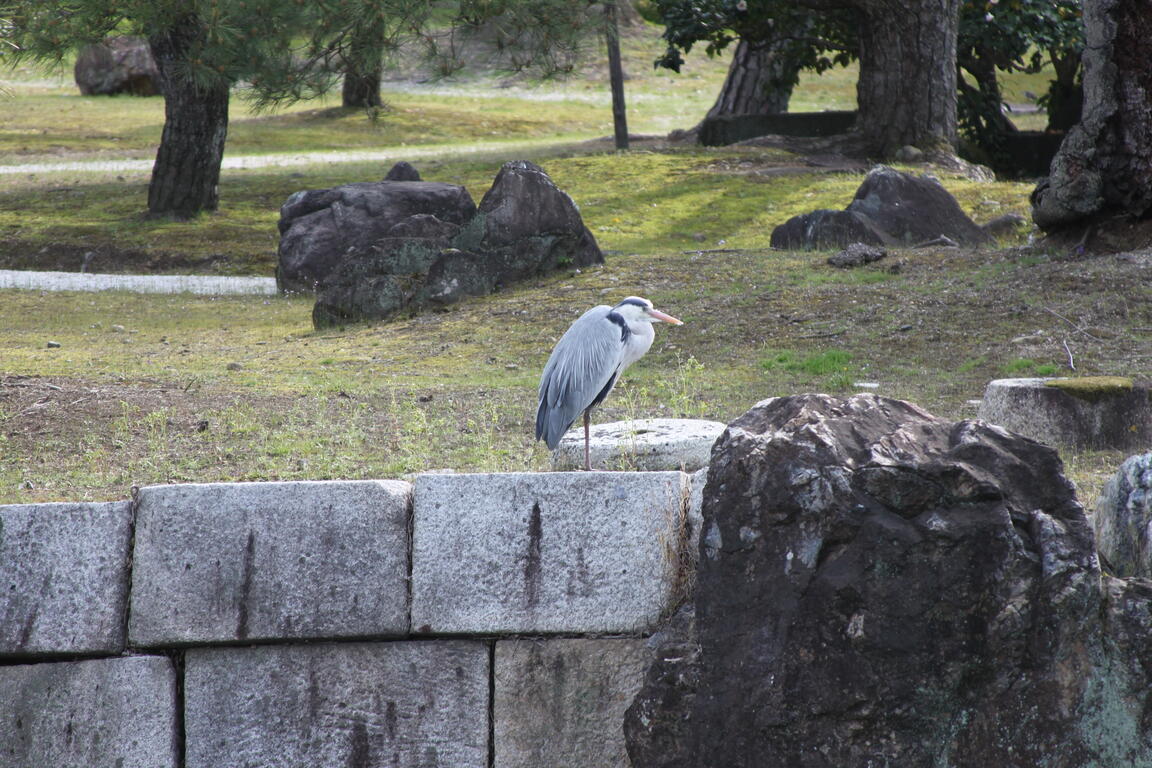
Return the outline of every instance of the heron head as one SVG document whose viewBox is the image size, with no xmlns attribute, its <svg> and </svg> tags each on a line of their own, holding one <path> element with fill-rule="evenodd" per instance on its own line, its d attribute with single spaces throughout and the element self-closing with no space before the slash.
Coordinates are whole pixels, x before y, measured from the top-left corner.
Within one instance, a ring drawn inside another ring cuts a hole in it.
<svg viewBox="0 0 1152 768">
<path fill-rule="evenodd" d="M 665 313 L 655 309 L 650 301 L 644 298 L 632 296 L 621 301 L 613 310 L 630 322 L 643 321 L 652 323 L 659 322 L 665 322 L 676 325 L 683 325 L 682 321 Z"/>
</svg>

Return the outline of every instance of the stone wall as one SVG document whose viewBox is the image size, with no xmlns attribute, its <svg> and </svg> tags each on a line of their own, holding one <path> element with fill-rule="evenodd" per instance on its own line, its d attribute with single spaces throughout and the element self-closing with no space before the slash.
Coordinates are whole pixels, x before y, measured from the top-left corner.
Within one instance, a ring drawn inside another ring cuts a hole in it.
<svg viewBox="0 0 1152 768">
<path fill-rule="evenodd" d="M 592 473 L 420 475 L 415 481 L 354 481 L 153 486 L 140 489 L 132 502 L 0 506 L 0 768 L 93 766 L 209 768 L 224 766 L 405 767 L 627 766 L 620 723 L 651 657 L 645 639 L 682 598 L 693 532 L 692 486 L 705 478 L 677 472 Z"/>
</svg>

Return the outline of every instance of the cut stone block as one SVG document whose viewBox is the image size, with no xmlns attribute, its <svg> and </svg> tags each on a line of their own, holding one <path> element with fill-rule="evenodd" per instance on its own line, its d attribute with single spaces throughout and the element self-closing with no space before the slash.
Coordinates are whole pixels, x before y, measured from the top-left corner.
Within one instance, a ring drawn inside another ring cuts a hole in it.
<svg viewBox="0 0 1152 768">
<path fill-rule="evenodd" d="M 180 646 L 189 644 L 277 639 L 315 639 L 399 636 L 407 634 L 408 513 L 412 486 L 399 481 L 336 481 L 152 486 L 139 491 L 129 641 L 136 647 Z"/>
<path fill-rule="evenodd" d="M 712 446 L 727 425 L 719 422 L 694 419 L 656 418 L 616 422 L 591 426 L 589 434 L 589 456 L 592 469 L 653 471 L 668 470 L 695 471 L 708 464 Z M 584 436 L 582 424 L 578 425 L 564 436 L 552 457 L 552 469 L 557 471 L 584 469 Z"/>
<path fill-rule="evenodd" d="M 621 473 L 620 472 L 419 475 L 414 492 L 412 607 L 413 630 L 420 633 L 634 633 L 646 631 L 671 609 L 679 595 L 689 477 L 681 472 Z"/>
<path fill-rule="evenodd" d="M 0 768 L 84 768 L 100 766 L 123 768 L 173 768 L 177 767 L 176 681 L 173 666 L 166 657 L 136 656 L 132 657 L 0 667 Z"/>
<path fill-rule="evenodd" d="M 186 653 L 185 684 L 186 768 L 219 768 L 223 766 L 293 766 L 418 767 L 487 768 L 489 747 L 489 645 L 470 641 L 420 641 L 414 642 L 329 644 L 243 648 L 192 649 Z"/>
<path fill-rule="evenodd" d="M 509 640 L 497 642 L 495 656 L 494 718 L 495 768 L 589 768 L 629 768 L 622 727 L 625 712 L 642 683 L 651 655 L 642 639 L 553 639 L 549 640 Z"/>
<path fill-rule="evenodd" d="M 994 380 L 988 384 L 977 414 L 980 419 L 1052 446 L 1065 446 L 1080 449 L 1145 449 L 1152 441 L 1152 403 L 1147 386 L 1122 377 L 1086 377 L 1078 379 L 1021 378 Z"/>
<path fill-rule="evenodd" d="M 126 502 L 105 503 L 64 503 L 0 506 L 0 657 L 72 654 L 117 653 L 124 649 L 129 570 L 128 566 L 132 524 L 131 505 Z"/>
</svg>

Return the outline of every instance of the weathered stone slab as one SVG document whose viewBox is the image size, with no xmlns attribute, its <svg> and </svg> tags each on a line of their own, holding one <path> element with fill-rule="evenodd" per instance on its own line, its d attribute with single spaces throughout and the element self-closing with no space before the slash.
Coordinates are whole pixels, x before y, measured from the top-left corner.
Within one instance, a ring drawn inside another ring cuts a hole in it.
<svg viewBox="0 0 1152 768">
<path fill-rule="evenodd" d="M 593 425 L 589 433 L 589 456 L 593 469 L 654 471 L 669 470 L 695 471 L 708 464 L 712 446 L 726 426 L 720 422 L 692 419 L 652 418 Z M 584 468 L 584 435 L 582 425 L 565 435 L 552 457 L 552 470 L 575 470 Z"/>
<path fill-rule="evenodd" d="M 101 766 L 123 768 L 175 768 L 178 764 L 175 671 L 166 657 L 137 656 L 132 657 L 0 667 L 0 768 L 85 768 Z"/>
<path fill-rule="evenodd" d="M 1085 377 L 1069 379 L 1049 378 L 1018 378 L 994 380 L 988 384 L 978 410 L 978 418 L 1049 445 L 1093 449 L 1142 450 L 1152 443 L 1152 402 L 1148 386 L 1123 377 Z"/>
<path fill-rule="evenodd" d="M 641 684 L 651 655 L 642 639 L 555 639 L 547 640 L 508 640 L 495 643 L 494 725 L 495 768 L 589 768 L 629 768 L 622 727 L 624 713 Z"/>
<path fill-rule="evenodd" d="M 407 634 L 408 513 L 411 485 L 398 481 L 336 481 L 152 486 L 140 490 L 128 640 L 135 646 L 148 647 L 273 639 L 310 639 L 397 636 Z"/>
<path fill-rule="evenodd" d="M 413 537 L 412 626 L 417 633 L 644 632 L 674 604 L 680 585 L 688 475 L 678 472 L 624 473 L 623 472 L 420 475 L 415 482 Z"/>
<path fill-rule="evenodd" d="M 488 763 L 489 645 L 465 640 L 195 649 L 187 652 L 185 676 L 186 768 L 219 768 L 223 766 L 313 766 L 485 768 Z"/>
<path fill-rule="evenodd" d="M 128 590 L 128 563 L 132 524 L 131 506 L 126 502 L 105 503 L 61 503 L 0 506 L 0 656 L 32 656 L 40 654 L 63 654 L 118 653 L 124 648 L 124 620 Z"/>
</svg>

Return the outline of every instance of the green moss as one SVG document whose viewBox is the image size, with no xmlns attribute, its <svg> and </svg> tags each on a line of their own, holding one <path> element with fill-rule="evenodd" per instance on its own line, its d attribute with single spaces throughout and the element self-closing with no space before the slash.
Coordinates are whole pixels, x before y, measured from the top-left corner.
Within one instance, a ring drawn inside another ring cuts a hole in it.
<svg viewBox="0 0 1152 768">
<path fill-rule="evenodd" d="M 1097 376 L 1093 377 L 1059 378 L 1046 383 L 1050 386 L 1056 387 L 1079 399 L 1091 402 L 1096 402 L 1131 392 L 1134 385 L 1133 379 L 1127 377 L 1113 376 Z"/>
</svg>

